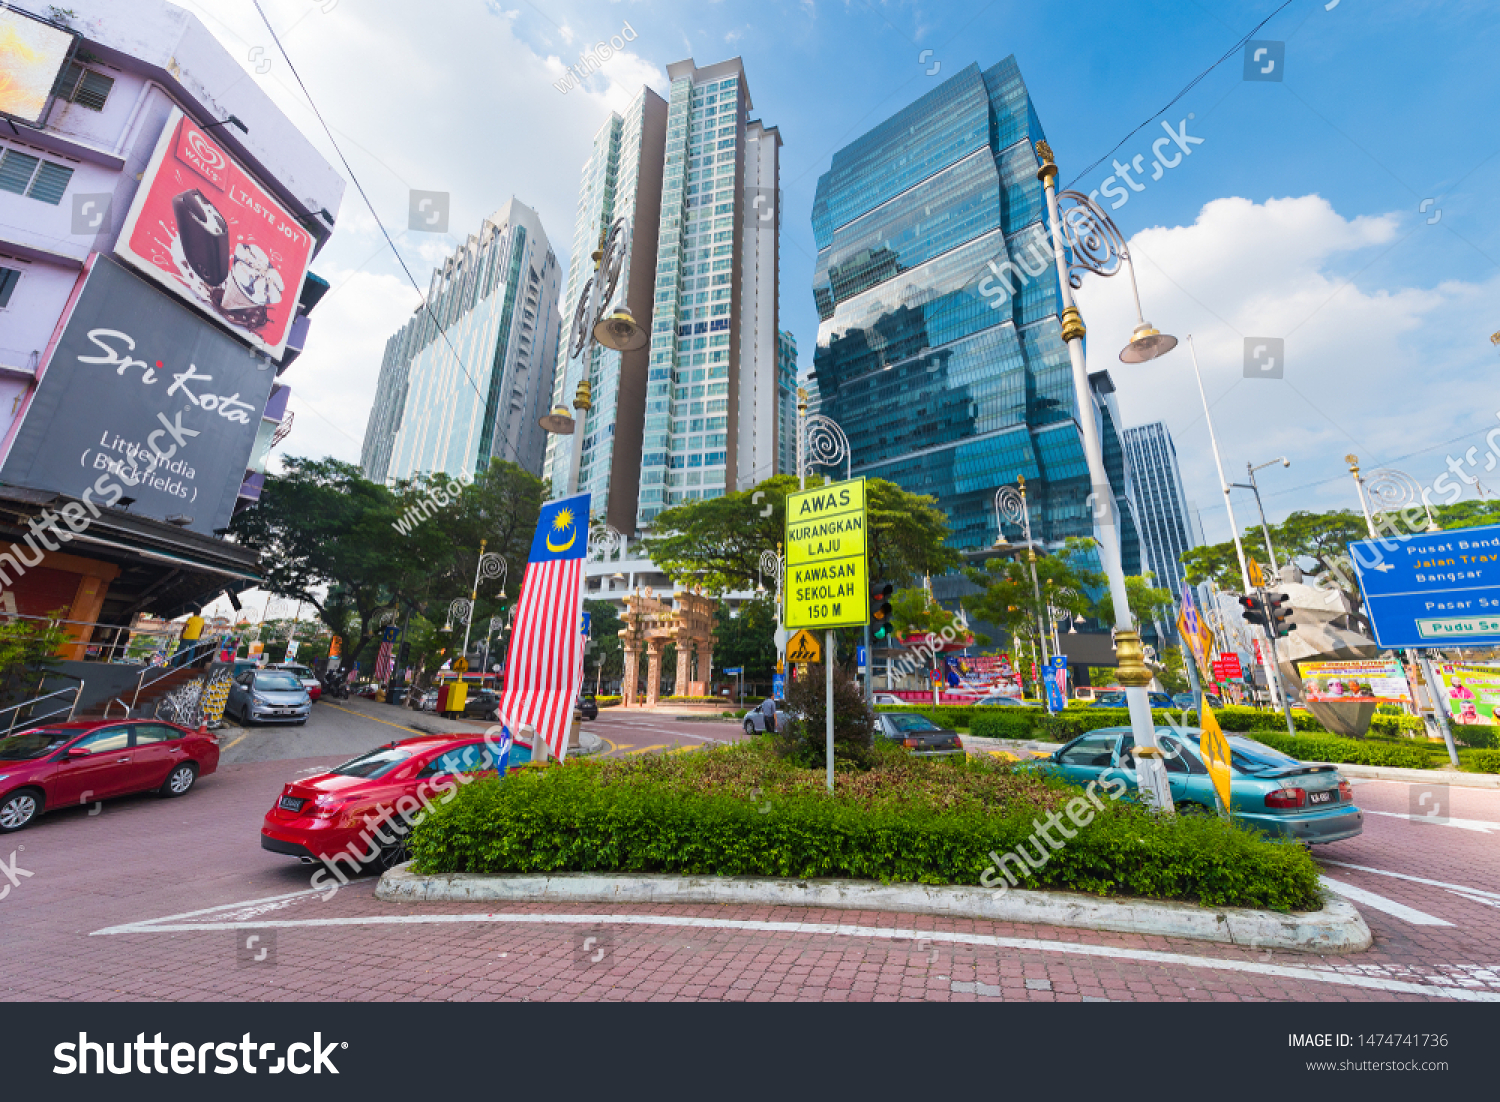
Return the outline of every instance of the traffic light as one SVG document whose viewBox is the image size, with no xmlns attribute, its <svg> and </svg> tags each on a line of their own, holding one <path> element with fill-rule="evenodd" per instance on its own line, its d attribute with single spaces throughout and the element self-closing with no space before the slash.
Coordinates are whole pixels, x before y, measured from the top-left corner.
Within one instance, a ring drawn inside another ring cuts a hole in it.
<svg viewBox="0 0 1500 1102">
<path fill-rule="evenodd" d="M 1270 619 L 1270 626 L 1274 636 L 1283 637 L 1296 629 L 1297 625 L 1291 622 L 1293 610 L 1287 603 L 1289 599 L 1287 594 L 1268 593 L 1265 597 L 1265 606 Z"/>
<path fill-rule="evenodd" d="M 1244 615 L 1245 621 L 1253 625 L 1264 626 L 1269 626 L 1269 621 L 1265 603 L 1261 596 L 1257 594 L 1250 594 L 1239 598 L 1239 602 L 1245 610 Z"/>
<path fill-rule="evenodd" d="M 894 637 L 893 608 L 890 599 L 895 591 L 893 585 L 887 583 L 883 588 L 873 589 L 871 600 L 871 622 L 873 639 L 878 645 Z"/>
</svg>

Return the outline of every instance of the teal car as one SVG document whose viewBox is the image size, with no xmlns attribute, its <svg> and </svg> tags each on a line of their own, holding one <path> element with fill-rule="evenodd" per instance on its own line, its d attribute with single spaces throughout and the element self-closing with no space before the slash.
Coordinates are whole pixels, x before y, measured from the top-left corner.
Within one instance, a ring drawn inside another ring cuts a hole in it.
<svg viewBox="0 0 1500 1102">
<path fill-rule="evenodd" d="M 1237 735 L 1226 734 L 1231 760 L 1231 811 L 1233 819 L 1264 831 L 1267 835 L 1312 844 L 1326 844 L 1362 834 L 1363 814 L 1354 802 L 1352 788 L 1333 765 L 1306 764 L 1254 740 Z M 1084 788 L 1096 780 L 1105 792 L 1137 789 L 1133 732 L 1128 726 L 1096 730 L 1075 739 L 1036 765 Z M 1216 813 L 1217 801 L 1212 782 L 1198 752 L 1198 729 L 1157 727 L 1156 740 L 1164 758 L 1174 804 L 1181 813 Z"/>
</svg>

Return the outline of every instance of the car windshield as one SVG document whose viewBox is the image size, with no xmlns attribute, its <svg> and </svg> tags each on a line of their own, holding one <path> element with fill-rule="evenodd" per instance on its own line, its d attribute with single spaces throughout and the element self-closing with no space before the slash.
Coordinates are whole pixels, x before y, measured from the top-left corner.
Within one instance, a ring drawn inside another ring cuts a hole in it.
<svg viewBox="0 0 1500 1102">
<path fill-rule="evenodd" d="M 255 675 L 255 688 L 270 691 L 299 691 L 304 687 L 296 677 L 284 672 L 267 672 Z"/>
<path fill-rule="evenodd" d="M 333 769 L 332 773 L 341 775 L 364 778 L 377 778 L 383 776 L 410 757 L 410 753 L 395 747 L 383 747 L 360 756 Z"/>
<path fill-rule="evenodd" d="M 1241 737 L 1228 738 L 1232 765 L 1238 772 L 1250 774 L 1297 766 L 1301 764 L 1298 760 L 1272 748 L 1253 740 Z"/>
<path fill-rule="evenodd" d="M 0 740 L 0 761 L 22 761 L 40 759 L 80 734 L 79 730 L 60 730 L 38 729 Z"/>
<path fill-rule="evenodd" d="M 921 715 L 896 715 L 886 717 L 892 728 L 900 732 L 913 732 L 935 730 L 942 729 L 926 717 Z"/>
<path fill-rule="evenodd" d="M 311 679 L 312 675 L 311 671 L 305 667 L 291 666 L 278 667 L 278 672 L 282 672 L 299 679 Z"/>
<path fill-rule="evenodd" d="M 1113 706 L 1125 706 L 1125 697 L 1123 693 L 1106 693 L 1100 694 L 1097 698 L 1097 702 Z"/>
</svg>

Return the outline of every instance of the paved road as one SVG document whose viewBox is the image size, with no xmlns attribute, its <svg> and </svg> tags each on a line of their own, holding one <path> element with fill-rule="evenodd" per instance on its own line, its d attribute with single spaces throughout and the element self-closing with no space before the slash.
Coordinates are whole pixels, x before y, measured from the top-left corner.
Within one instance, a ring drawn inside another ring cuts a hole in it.
<svg viewBox="0 0 1500 1102">
<path fill-rule="evenodd" d="M 0 844 L 0 861 L 20 872 L 0 904 L 8 951 L 0 960 L 0 998 L 136 1000 L 653 999 L 1032 1001 L 1107 1000 L 1500 1000 L 1500 792 L 1452 788 L 1445 824 L 1412 820 L 1409 785 L 1375 781 L 1358 784 L 1358 798 L 1369 813 L 1364 836 L 1318 850 L 1328 876 L 1354 895 L 1377 939 L 1373 950 L 1341 959 L 1241 950 L 1182 940 L 881 913 L 738 907 L 392 905 L 376 901 L 370 877 L 330 893 L 310 890 L 308 869 L 258 848 L 260 819 L 286 780 L 398 736 L 408 713 L 359 701 L 347 709 L 321 704 L 305 730 L 230 732 L 225 765 L 185 799 L 128 798 L 54 814 Z M 738 736 L 738 726 L 608 714 L 589 729 L 609 739 L 611 755 L 672 750 Z M 250 936 L 266 958 L 256 964 L 242 948 Z"/>
</svg>

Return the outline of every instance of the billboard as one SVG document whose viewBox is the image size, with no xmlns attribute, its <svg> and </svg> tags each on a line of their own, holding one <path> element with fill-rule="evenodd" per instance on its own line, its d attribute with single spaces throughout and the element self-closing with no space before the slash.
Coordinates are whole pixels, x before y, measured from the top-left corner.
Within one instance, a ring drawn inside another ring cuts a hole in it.
<svg viewBox="0 0 1500 1102">
<path fill-rule="evenodd" d="M 174 109 L 148 166 L 117 243 L 116 252 L 122 259 L 263 351 L 280 359 L 290 336 L 314 244 L 313 236 L 265 189 L 252 178 L 179 109 Z"/>
<path fill-rule="evenodd" d="M 9 7 L 0 9 L 0 114 L 32 126 L 39 126 L 46 111 L 60 72 L 74 45 L 75 37 L 72 33 Z"/>
<path fill-rule="evenodd" d="M 1394 659 L 1364 661 L 1300 662 L 1298 668 L 1303 684 L 1305 700 L 1309 703 L 1411 703 L 1411 697 L 1408 683 L 1400 663 Z"/>
<path fill-rule="evenodd" d="M 87 487 L 102 504 L 112 504 L 122 494 L 134 499 L 133 512 L 158 519 L 179 515 L 192 517 L 191 530 L 207 534 L 228 524 L 274 378 L 273 365 L 106 256 L 98 256 L 0 470 L 0 482 L 80 496 Z"/>
<path fill-rule="evenodd" d="M 1472 666 L 1448 664 L 1434 664 L 1434 671 L 1441 681 L 1449 712 L 1456 723 L 1475 725 L 1495 725 L 1500 723 L 1495 713 L 1500 703 L 1500 668 L 1489 666 Z"/>
</svg>

